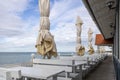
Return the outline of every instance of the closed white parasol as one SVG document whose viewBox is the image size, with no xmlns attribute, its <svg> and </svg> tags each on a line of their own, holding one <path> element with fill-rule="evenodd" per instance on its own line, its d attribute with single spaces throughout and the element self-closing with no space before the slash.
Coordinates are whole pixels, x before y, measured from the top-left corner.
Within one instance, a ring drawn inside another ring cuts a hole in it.
<svg viewBox="0 0 120 80">
<path fill-rule="evenodd" d="M 83 21 L 79 18 L 81 17 L 77 16 L 76 24 L 77 30 L 77 42 L 76 51 L 79 56 L 83 56 L 85 51 L 84 45 L 83 47 L 81 44 L 81 37 L 82 27 Z"/>
<path fill-rule="evenodd" d="M 89 28 L 88 33 L 88 50 L 89 48 L 88 52 L 90 55 L 94 53 L 94 49 L 92 45 L 92 40 L 93 40 L 92 36 L 93 32 L 91 28 Z"/>
<path fill-rule="evenodd" d="M 40 16 L 40 28 L 36 44 L 37 52 L 38 53 L 43 56 L 44 59 L 46 57 L 50 59 L 52 56 L 56 57 L 57 56 L 57 52 L 56 45 L 54 40 L 54 36 L 51 34 L 49 30 L 50 30 L 50 22 L 49 18 L 50 10 L 50 0 L 39 0 L 39 4 L 40 14 L 41 18 Z"/>
</svg>

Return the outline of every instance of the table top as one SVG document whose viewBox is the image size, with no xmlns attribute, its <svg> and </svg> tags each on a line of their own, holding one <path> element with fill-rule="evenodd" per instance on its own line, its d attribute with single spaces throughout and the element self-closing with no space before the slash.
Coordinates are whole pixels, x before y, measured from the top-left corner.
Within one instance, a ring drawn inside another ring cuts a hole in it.
<svg viewBox="0 0 120 80">
<path fill-rule="evenodd" d="M 39 59 L 34 59 L 33 63 L 36 64 L 50 65 L 63 66 L 72 66 L 70 67 L 75 66 L 77 66 L 82 65 L 87 63 L 87 61 L 82 61 L 68 60 L 53 60 Z"/>
<path fill-rule="evenodd" d="M 81 65 L 86 64 L 89 62 L 85 61 L 75 61 L 76 66 L 77 65 Z"/>
<path fill-rule="evenodd" d="M 63 70 L 65 69 L 62 69 L 56 66 L 52 66 L 51 68 L 50 66 L 47 68 L 41 68 L 27 67 L 18 67 L 10 68 L 14 70 L 14 69 L 21 70 L 21 75 L 25 77 L 29 77 L 39 79 L 48 79 L 48 78 L 58 74 L 65 71 Z"/>
</svg>

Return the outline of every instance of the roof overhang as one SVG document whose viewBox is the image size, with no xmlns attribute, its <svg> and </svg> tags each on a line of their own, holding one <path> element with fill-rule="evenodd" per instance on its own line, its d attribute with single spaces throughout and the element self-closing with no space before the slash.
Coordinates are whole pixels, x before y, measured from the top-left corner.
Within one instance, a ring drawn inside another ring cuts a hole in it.
<svg viewBox="0 0 120 80">
<path fill-rule="evenodd" d="M 109 39 L 104 39 L 103 35 L 101 34 L 96 34 L 95 45 L 104 46 L 111 46 L 113 43 L 113 38 Z"/>
<path fill-rule="evenodd" d="M 109 9 L 106 5 L 106 0 L 83 0 L 83 1 L 85 5 L 93 20 L 96 24 L 98 28 L 103 35 L 104 38 L 106 39 L 113 38 L 114 34 L 115 20 L 115 9 Z M 115 2 L 113 6 L 115 6 L 116 2 L 116 0 L 111 0 Z"/>
</svg>

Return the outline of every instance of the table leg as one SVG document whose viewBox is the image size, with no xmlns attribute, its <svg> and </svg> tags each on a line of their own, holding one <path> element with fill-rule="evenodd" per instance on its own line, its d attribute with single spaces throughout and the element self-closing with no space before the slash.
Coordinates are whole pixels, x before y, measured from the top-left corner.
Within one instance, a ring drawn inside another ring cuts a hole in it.
<svg viewBox="0 0 120 80">
<path fill-rule="evenodd" d="M 75 62 L 75 60 L 72 60 L 72 66 L 73 64 L 72 68 L 72 72 L 75 73 L 76 67 L 74 66 Z"/>
<path fill-rule="evenodd" d="M 79 68 L 79 79 L 82 80 L 82 65 L 80 65 Z"/>
<path fill-rule="evenodd" d="M 72 72 L 75 73 L 76 73 L 76 66 L 73 66 L 72 68 Z"/>
<path fill-rule="evenodd" d="M 18 79 L 15 80 L 25 80 L 23 76 L 22 78 Z"/>
<path fill-rule="evenodd" d="M 19 80 L 25 80 L 25 77 L 23 77 Z"/>
<path fill-rule="evenodd" d="M 57 75 L 54 75 L 53 78 L 53 80 L 57 80 Z"/>
<path fill-rule="evenodd" d="M 69 74 L 69 72 L 65 72 L 65 78 L 68 78 Z"/>
<path fill-rule="evenodd" d="M 24 80 L 33 80 L 30 78 L 26 78 L 26 76 Z"/>
</svg>

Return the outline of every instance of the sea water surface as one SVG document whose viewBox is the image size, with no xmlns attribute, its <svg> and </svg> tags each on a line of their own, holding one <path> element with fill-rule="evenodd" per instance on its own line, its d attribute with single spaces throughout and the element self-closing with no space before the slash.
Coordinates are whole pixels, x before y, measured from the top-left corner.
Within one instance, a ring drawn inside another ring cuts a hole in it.
<svg viewBox="0 0 120 80">
<path fill-rule="evenodd" d="M 31 62 L 31 54 L 33 54 L 38 55 L 36 56 L 40 58 L 42 57 L 34 52 L 0 52 L 0 65 L 7 64 L 13 64 L 26 63 Z M 74 54 L 74 52 L 59 52 L 60 55 L 65 56 L 70 56 Z"/>
</svg>

